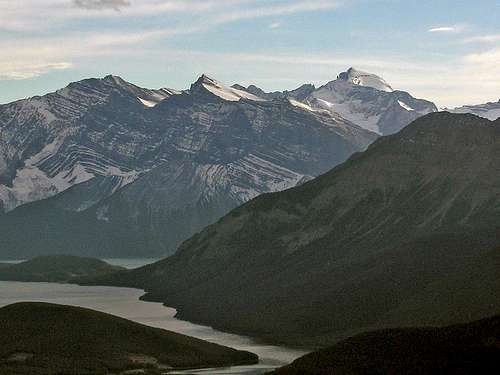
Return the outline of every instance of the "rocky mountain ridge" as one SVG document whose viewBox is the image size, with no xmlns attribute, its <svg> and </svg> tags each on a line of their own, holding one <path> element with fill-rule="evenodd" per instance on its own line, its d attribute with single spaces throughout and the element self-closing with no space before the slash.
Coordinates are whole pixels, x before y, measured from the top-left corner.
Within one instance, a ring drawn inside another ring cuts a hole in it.
<svg viewBox="0 0 500 375">
<path fill-rule="evenodd" d="M 497 102 L 489 102 L 484 104 L 474 105 L 467 105 L 450 110 L 450 112 L 455 113 L 471 113 L 481 117 L 483 117 L 493 121 L 500 118 L 500 100 Z"/>
<path fill-rule="evenodd" d="M 163 255 L 173 252 L 179 243 L 237 206 L 260 194 L 289 188 L 327 171 L 372 142 L 377 136 L 336 114 L 307 110 L 293 105 L 285 98 L 266 99 L 229 87 L 203 74 L 187 91 L 141 89 L 116 76 L 80 81 L 54 93 L 0 106 L 0 176 L 0 199 L 5 214 L 0 216 L 2 227 L 2 256 L 18 258 L 48 253 L 67 253 L 98 256 L 109 255 Z"/>
</svg>

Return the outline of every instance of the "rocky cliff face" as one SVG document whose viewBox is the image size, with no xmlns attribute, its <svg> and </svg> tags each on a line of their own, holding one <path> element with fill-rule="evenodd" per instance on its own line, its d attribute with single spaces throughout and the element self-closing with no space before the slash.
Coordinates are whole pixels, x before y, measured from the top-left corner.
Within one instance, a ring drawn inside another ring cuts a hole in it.
<svg viewBox="0 0 500 375">
<path fill-rule="evenodd" d="M 240 204 L 260 194 L 292 187 L 324 172 L 343 161 L 353 153 L 365 149 L 377 136 L 334 113 L 310 111 L 293 105 L 285 98 L 263 98 L 240 89 L 228 87 L 204 75 L 186 91 L 142 89 L 111 75 L 102 79 L 90 79 L 75 83 L 55 93 L 0 106 L 0 199 L 5 213 L 1 218 L 1 251 L 3 256 L 22 257 L 45 253 L 71 253 L 93 255 L 122 255 L 137 256 L 166 254 L 173 251 L 180 242 Z"/>
<path fill-rule="evenodd" d="M 91 79 L 71 84 L 67 87 L 54 93 L 0 106 L 0 197 L 5 211 L 9 211 L 22 204 L 52 196 L 69 188 L 99 176 L 107 180 L 108 192 L 113 192 L 133 181 L 143 172 L 158 163 L 159 152 L 152 158 L 148 146 L 157 147 L 159 130 L 148 126 L 150 122 L 147 107 L 141 101 L 152 103 L 169 97 L 171 93 L 166 90 L 152 90 L 142 89 L 113 76 L 109 76 L 101 80 Z"/>
</svg>

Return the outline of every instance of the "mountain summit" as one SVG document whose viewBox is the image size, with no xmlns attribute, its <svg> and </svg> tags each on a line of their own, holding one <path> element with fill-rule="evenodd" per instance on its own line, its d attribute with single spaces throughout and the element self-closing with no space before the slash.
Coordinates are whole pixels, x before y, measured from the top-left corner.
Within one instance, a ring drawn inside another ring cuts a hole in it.
<svg viewBox="0 0 500 375">
<path fill-rule="evenodd" d="M 405 91 L 395 90 L 382 78 L 374 74 L 357 70 L 353 67 L 339 74 L 336 79 L 318 88 L 310 84 L 303 85 L 294 90 L 288 91 L 267 93 L 255 86 L 251 85 L 246 88 L 240 85 L 237 87 L 264 99 L 271 100 L 280 98 L 288 99 L 292 104 L 313 112 L 325 112 L 336 116 L 340 116 L 354 123 L 363 128 L 381 135 L 389 135 L 397 132 L 419 117 L 429 113 L 438 111 L 436 105 L 429 101 L 415 98 Z"/>
<path fill-rule="evenodd" d="M 313 108 L 326 110 L 340 115 L 366 129 L 382 135 L 389 135 L 397 132 L 419 117 L 432 112 L 437 112 L 437 107 L 431 102 L 415 98 L 406 92 L 392 89 L 383 78 L 373 74 L 367 73 L 350 68 L 345 72 L 339 74 L 338 78 L 315 90 L 303 101 Z"/>
<path fill-rule="evenodd" d="M 338 79 L 341 80 L 347 81 L 355 85 L 374 88 L 380 91 L 390 92 L 394 91 L 390 85 L 382 78 L 374 74 L 368 73 L 361 71 L 354 69 L 356 68 L 351 67 L 345 72 L 339 73 Z"/>
<path fill-rule="evenodd" d="M 256 101 L 263 101 L 264 99 L 249 92 L 233 87 L 229 87 L 218 81 L 204 74 L 191 86 L 191 92 L 195 92 L 200 89 L 203 89 L 208 91 L 212 94 L 224 100 L 231 101 L 238 101 L 242 99 L 246 99 Z"/>
</svg>

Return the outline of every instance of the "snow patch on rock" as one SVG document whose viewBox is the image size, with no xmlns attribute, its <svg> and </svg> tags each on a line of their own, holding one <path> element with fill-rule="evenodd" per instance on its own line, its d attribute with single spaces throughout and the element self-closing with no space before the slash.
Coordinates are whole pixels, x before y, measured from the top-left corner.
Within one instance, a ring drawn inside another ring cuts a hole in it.
<svg viewBox="0 0 500 375">
<path fill-rule="evenodd" d="M 399 100 L 398 99 L 398 104 L 403 108 L 408 111 L 414 111 L 414 109 L 410 107 L 410 106 L 403 102 Z"/>
<path fill-rule="evenodd" d="M 222 83 L 216 80 L 205 75 L 201 77 L 201 82 L 202 86 L 213 94 L 225 100 L 232 101 L 238 101 L 244 99 L 255 101 L 265 101 L 265 99 L 261 98 L 246 91 L 231 87 L 226 86 Z"/>
<path fill-rule="evenodd" d="M 145 106 L 149 108 L 155 107 L 159 102 L 157 102 L 140 98 L 139 96 L 138 99 L 144 106 Z"/>
</svg>

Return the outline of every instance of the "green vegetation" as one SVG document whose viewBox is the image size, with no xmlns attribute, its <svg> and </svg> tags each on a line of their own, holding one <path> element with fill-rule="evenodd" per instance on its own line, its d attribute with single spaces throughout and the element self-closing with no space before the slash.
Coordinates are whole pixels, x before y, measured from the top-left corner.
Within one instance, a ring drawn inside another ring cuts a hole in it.
<svg viewBox="0 0 500 375">
<path fill-rule="evenodd" d="M 309 354 L 272 373 L 276 375 L 377 375 L 394 374 L 417 375 L 485 375 L 500 373 L 500 315 L 495 317 L 468 324 L 443 328 L 397 329 L 365 333 L 343 341 L 329 348 Z"/>
<path fill-rule="evenodd" d="M 143 325 L 110 315 L 82 308 L 41 303 L 19 303 L 0 308 L 0 325 L 2 332 L 0 336 L 0 375 L 73 375 L 122 374 L 131 369 L 146 369 L 152 374 L 172 368 L 216 367 L 243 364 L 252 364 L 258 361 L 257 356 L 251 353 L 239 351 L 175 333 Z"/>
<path fill-rule="evenodd" d="M 93 277 L 105 275 L 119 271 L 124 270 L 124 268 L 110 265 L 103 261 L 98 259 L 64 255 L 55 255 L 51 256 L 41 256 L 21 263 L 0 265 L 0 280 L 5 281 L 44 282 L 66 282 L 81 277 Z"/>
<path fill-rule="evenodd" d="M 291 345 L 325 347 L 354 334 L 374 329 L 424 325 L 437 326 L 465 322 L 493 315 L 500 311 L 500 250 L 500 120 L 494 122 L 471 115 L 436 113 L 422 117 L 397 134 L 378 139 L 369 148 L 331 171 L 299 187 L 282 192 L 263 195 L 238 208 L 184 243 L 174 256 L 143 268 L 94 279 L 88 283 L 139 287 L 148 291 L 147 299 L 166 302 L 177 309 L 180 318 Z"/>
</svg>

